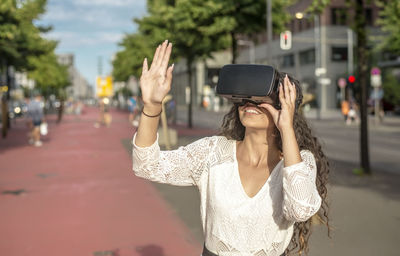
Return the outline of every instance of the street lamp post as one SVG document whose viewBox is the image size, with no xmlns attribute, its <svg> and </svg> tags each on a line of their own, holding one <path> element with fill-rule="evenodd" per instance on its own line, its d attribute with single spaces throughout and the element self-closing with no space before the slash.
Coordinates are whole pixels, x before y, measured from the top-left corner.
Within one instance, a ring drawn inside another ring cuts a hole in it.
<svg viewBox="0 0 400 256">
<path fill-rule="evenodd" d="M 266 54 L 267 59 L 267 63 L 268 65 L 272 65 L 271 60 L 270 47 L 270 43 L 272 40 L 272 10 L 271 0 L 266 0 L 266 19 L 267 37 L 266 41 L 267 55 Z"/>
<path fill-rule="evenodd" d="M 315 51 L 315 66 L 316 70 L 321 67 L 321 46 L 320 42 L 321 34 L 320 19 L 319 15 L 314 15 L 314 31 Z M 322 85 L 319 81 L 320 76 L 319 72 L 316 72 L 316 82 L 319 89 L 319 94 L 317 98 L 317 119 L 319 120 L 321 117 L 322 97 Z"/>
<path fill-rule="evenodd" d="M 249 60 L 250 64 L 255 64 L 255 49 L 254 42 L 252 41 L 242 40 L 238 40 L 237 43 L 238 45 L 242 45 L 250 47 L 249 48 Z"/>
<path fill-rule="evenodd" d="M 326 96 L 326 89 L 324 85 L 321 81 L 326 81 L 322 78 L 326 73 L 325 62 L 324 64 L 323 57 L 321 51 L 322 35 L 321 30 L 320 19 L 319 15 L 315 14 L 314 17 L 314 33 L 315 55 L 315 79 L 317 86 L 318 90 L 317 101 L 317 120 L 321 119 L 321 115 L 322 103 L 324 96 Z M 295 14 L 295 18 L 300 19 L 307 18 L 303 13 L 299 12 Z"/>
<path fill-rule="evenodd" d="M 347 31 L 347 35 L 348 55 L 347 60 L 348 58 L 348 66 L 347 71 L 348 69 L 348 76 L 353 75 L 354 71 L 353 64 L 354 60 L 353 56 L 353 33 L 352 29 L 348 28 Z M 351 89 L 347 92 L 350 93 L 349 96 L 351 98 L 353 97 Z"/>
</svg>

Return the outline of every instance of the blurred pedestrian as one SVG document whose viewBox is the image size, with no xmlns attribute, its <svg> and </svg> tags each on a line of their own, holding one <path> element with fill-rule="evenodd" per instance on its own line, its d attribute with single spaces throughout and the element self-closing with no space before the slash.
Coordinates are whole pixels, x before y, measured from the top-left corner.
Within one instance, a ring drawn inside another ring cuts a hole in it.
<svg viewBox="0 0 400 256">
<path fill-rule="evenodd" d="M 341 104 L 341 108 L 342 114 L 344 118 L 345 123 L 346 122 L 348 117 L 348 114 L 350 109 L 349 102 L 347 100 L 343 100 Z"/>
<path fill-rule="evenodd" d="M 138 104 L 136 96 L 130 96 L 128 100 L 127 101 L 129 113 L 129 118 L 128 116 L 129 123 L 136 127 L 138 126 L 138 120 L 135 119 L 139 111 L 138 110 Z"/>
<path fill-rule="evenodd" d="M 358 110 L 358 106 L 354 100 L 353 100 L 351 101 L 350 101 L 348 114 L 347 117 L 346 124 L 349 125 L 354 122 L 359 123 Z"/>
<path fill-rule="evenodd" d="M 167 41 L 157 48 L 150 69 L 145 58 L 140 83 L 144 105 L 138 129 L 133 139 L 133 169 L 136 175 L 157 182 L 182 186 L 197 185 L 200 192 L 202 224 L 205 238 L 203 256 L 216 255 L 279 255 L 297 250 L 301 253 L 307 251 L 311 225 L 311 216 L 316 215 L 329 227 L 327 214 L 326 187 L 329 166 L 317 140 L 312 134 L 306 120 L 298 111 L 302 96 L 299 81 L 282 73 L 277 73 L 280 81 L 278 92 L 281 109 L 275 109 L 272 105 L 264 103 L 257 105 L 248 102 L 244 104 L 234 104 L 229 113 L 225 116 L 220 136 L 207 137 L 173 151 L 159 151 L 157 130 L 162 109 L 161 103 L 170 90 L 173 66 L 167 67 L 172 47 Z"/>
<path fill-rule="evenodd" d="M 79 100 L 77 100 L 74 104 L 74 114 L 79 116 L 80 115 L 81 115 L 83 107 L 83 103 Z"/>
<path fill-rule="evenodd" d="M 107 127 L 111 126 L 112 118 L 110 111 L 110 102 L 109 98 L 105 97 L 99 100 L 99 116 L 98 120 L 95 124 L 94 126 L 99 129 L 100 125 L 104 125 Z"/>
<path fill-rule="evenodd" d="M 41 100 L 41 98 L 40 94 L 36 94 L 34 98 L 35 99 L 30 100 L 27 106 L 27 110 L 28 118 L 30 119 L 31 123 L 30 128 L 31 126 L 31 130 L 29 138 L 29 143 L 34 145 L 34 146 L 38 147 L 42 146 L 42 142 L 40 139 L 40 125 L 44 122 L 43 103 Z"/>
</svg>

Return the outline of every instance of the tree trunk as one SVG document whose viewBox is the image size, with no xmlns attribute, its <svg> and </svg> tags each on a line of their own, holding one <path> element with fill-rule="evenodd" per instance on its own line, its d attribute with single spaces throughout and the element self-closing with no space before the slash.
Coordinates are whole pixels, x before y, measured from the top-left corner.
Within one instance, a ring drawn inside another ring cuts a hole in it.
<svg viewBox="0 0 400 256">
<path fill-rule="evenodd" d="M 357 67 L 358 79 L 360 87 L 360 116 L 361 120 L 360 131 L 360 150 L 361 166 L 364 173 L 369 174 L 371 173 L 370 167 L 369 156 L 368 128 L 367 101 L 367 88 L 368 66 L 368 57 L 366 27 L 366 23 L 364 13 L 364 5 L 363 0 L 357 0 L 355 4 L 355 29 L 357 36 L 357 49 L 358 63 Z"/>
<path fill-rule="evenodd" d="M 193 109 L 194 91 L 194 87 L 192 83 L 192 71 L 191 66 L 192 68 L 192 62 L 193 62 L 191 58 L 187 58 L 187 62 L 188 78 L 188 82 L 190 90 L 190 96 L 188 110 L 188 127 L 191 128 L 193 127 L 192 117 Z"/>
<path fill-rule="evenodd" d="M 8 127 L 8 106 L 7 102 L 6 95 L 3 95 L 1 106 L 2 116 L 2 136 L 4 139 L 7 135 Z"/>
<path fill-rule="evenodd" d="M 237 55 L 237 42 L 235 37 L 235 33 L 233 32 L 231 32 L 231 39 L 232 41 L 231 46 L 232 50 L 231 48 L 232 54 L 232 62 L 230 63 L 234 64 L 236 63 Z"/>
<path fill-rule="evenodd" d="M 7 91 L 3 93 L 2 99 L 1 101 L 2 121 L 2 138 L 6 138 L 8 132 L 8 128 L 10 127 L 9 113 L 8 110 L 9 92 L 10 88 L 9 83 L 10 82 L 8 68 L 7 63 L 4 59 L 3 62 L 3 67 L 4 75 L 2 81 L 3 79 L 3 86 L 7 86 Z"/>
</svg>

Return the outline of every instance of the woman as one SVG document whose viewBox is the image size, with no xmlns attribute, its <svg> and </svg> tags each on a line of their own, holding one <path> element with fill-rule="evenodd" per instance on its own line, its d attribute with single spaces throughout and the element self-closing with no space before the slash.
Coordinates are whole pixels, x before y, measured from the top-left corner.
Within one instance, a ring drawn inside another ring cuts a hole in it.
<svg viewBox="0 0 400 256">
<path fill-rule="evenodd" d="M 315 137 L 312 136 L 304 118 L 297 113 L 302 96 L 298 82 L 281 74 L 281 85 L 279 89 L 280 111 L 268 104 L 253 105 L 249 103 L 233 106 L 231 111 L 224 117 L 221 135 L 202 139 L 173 151 L 159 151 L 157 131 L 162 101 L 169 91 L 172 79 L 173 66 L 167 67 L 172 48 L 171 44 L 166 41 L 156 49 L 150 69 L 145 58 L 140 83 L 144 106 L 138 130 L 133 139 L 133 169 L 136 175 L 153 181 L 177 185 L 197 185 L 201 196 L 201 213 L 205 244 L 202 255 L 250 255 L 263 256 L 278 255 L 298 249 L 299 252 L 307 251 L 307 244 L 310 233 L 311 222 L 310 218 L 318 212 L 327 225 L 326 182 L 329 168 L 325 157 Z"/>
</svg>

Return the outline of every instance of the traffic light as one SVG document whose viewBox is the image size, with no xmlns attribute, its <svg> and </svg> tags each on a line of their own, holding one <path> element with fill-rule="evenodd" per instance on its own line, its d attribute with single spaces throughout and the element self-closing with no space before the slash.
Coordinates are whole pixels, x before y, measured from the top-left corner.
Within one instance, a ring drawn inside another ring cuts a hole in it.
<svg viewBox="0 0 400 256">
<path fill-rule="evenodd" d="M 292 36 L 291 31 L 285 31 L 280 34 L 280 45 L 281 49 L 285 50 L 289 50 L 291 48 L 292 42 Z"/>
<path fill-rule="evenodd" d="M 348 81 L 350 84 L 354 84 L 356 80 L 355 76 L 351 75 L 348 77 Z"/>
</svg>

